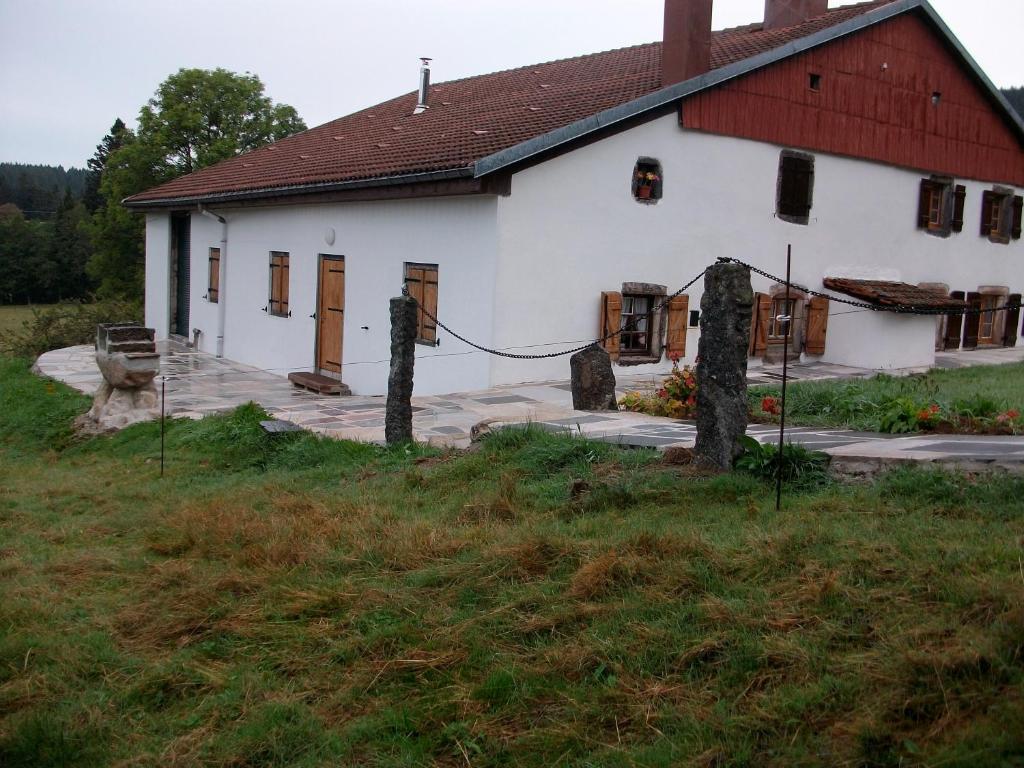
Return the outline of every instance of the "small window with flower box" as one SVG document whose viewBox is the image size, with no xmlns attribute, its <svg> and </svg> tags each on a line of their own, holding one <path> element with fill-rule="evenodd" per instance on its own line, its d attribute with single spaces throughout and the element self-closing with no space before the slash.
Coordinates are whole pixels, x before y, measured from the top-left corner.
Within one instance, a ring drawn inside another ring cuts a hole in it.
<svg viewBox="0 0 1024 768">
<path fill-rule="evenodd" d="M 663 175 L 660 162 L 652 158 L 641 157 L 637 162 L 634 169 L 632 183 L 632 195 L 638 202 L 647 203 L 654 203 L 661 199 L 663 190 Z"/>
</svg>

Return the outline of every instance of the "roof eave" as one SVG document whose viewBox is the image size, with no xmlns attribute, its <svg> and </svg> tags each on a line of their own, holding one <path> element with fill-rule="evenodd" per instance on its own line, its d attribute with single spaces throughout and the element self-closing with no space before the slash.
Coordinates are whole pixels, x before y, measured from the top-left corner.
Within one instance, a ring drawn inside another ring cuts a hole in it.
<svg viewBox="0 0 1024 768">
<path fill-rule="evenodd" d="M 758 55 L 745 59 L 614 107 L 478 160 L 474 165 L 475 176 L 480 177 L 519 163 L 598 131 L 623 122 L 798 54 L 859 31 L 915 9 L 921 9 L 943 34 L 995 100 L 1000 104 L 1020 137 L 1024 142 L 1024 122 L 964 48 L 926 0 L 895 0 L 895 2 Z"/>
<path fill-rule="evenodd" d="M 474 178 L 473 168 L 468 166 L 455 169 L 336 182 L 326 182 L 310 184 L 303 184 L 204 194 L 176 196 L 139 200 L 129 197 L 122 200 L 122 205 L 131 209 L 163 208 L 188 205 L 221 203 L 275 198 L 309 194 L 440 181 L 455 179 Z"/>
</svg>

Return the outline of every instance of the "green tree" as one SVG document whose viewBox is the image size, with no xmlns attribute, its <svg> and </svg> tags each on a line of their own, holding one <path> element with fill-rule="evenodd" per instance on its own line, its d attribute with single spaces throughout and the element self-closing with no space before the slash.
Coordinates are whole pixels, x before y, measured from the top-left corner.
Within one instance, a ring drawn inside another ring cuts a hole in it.
<svg viewBox="0 0 1024 768">
<path fill-rule="evenodd" d="M 167 163 L 179 173 L 187 173 L 261 146 L 306 128 L 293 107 L 274 103 L 264 93 L 264 85 L 257 76 L 248 73 L 239 75 L 219 68 L 214 70 L 182 69 L 162 82 L 153 98 L 142 108 L 139 118 L 139 139 L 163 149 Z"/>
<path fill-rule="evenodd" d="M 97 146 L 94 155 L 87 162 L 88 170 L 82 197 L 84 203 L 89 212 L 93 213 L 99 208 L 103 201 L 100 191 L 100 186 L 104 169 L 111 154 L 123 146 L 126 133 L 130 133 L 121 119 L 117 118 L 108 133 Z"/>
<path fill-rule="evenodd" d="M 5 210 L 0 219 L 0 303 L 28 303 L 48 300 L 52 272 L 48 267 L 46 251 L 47 247 L 48 227 L 46 222 L 26 220 L 20 212 Z"/>
<path fill-rule="evenodd" d="M 51 272 L 50 288 L 51 298 L 59 301 L 71 298 L 84 298 L 89 294 L 90 282 L 87 277 L 86 268 L 92 250 L 87 226 L 88 214 L 83 203 L 74 199 L 69 188 L 56 212 L 51 225 L 49 236 L 48 261 Z"/>
<path fill-rule="evenodd" d="M 99 191 L 102 202 L 95 210 L 89 229 L 94 250 L 88 264 L 88 273 L 97 283 L 101 298 L 142 298 L 144 279 L 144 218 L 120 205 L 124 198 L 198 169 L 246 152 L 306 128 L 293 107 L 272 103 L 258 77 L 248 73 L 240 75 L 223 70 L 182 69 L 166 79 L 140 111 L 138 133 L 114 124 L 111 132 L 97 148 L 97 163 L 102 149 L 108 149 L 100 174 Z M 106 144 L 116 134 L 121 145 Z"/>
</svg>

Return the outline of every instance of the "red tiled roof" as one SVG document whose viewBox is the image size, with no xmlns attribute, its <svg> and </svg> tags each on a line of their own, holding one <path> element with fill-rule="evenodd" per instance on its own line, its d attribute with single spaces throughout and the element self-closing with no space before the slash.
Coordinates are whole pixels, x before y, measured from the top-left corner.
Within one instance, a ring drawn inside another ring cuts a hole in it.
<svg viewBox="0 0 1024 768">
<path fill-rule="evenodd" d="M 661 43 L 657 42 L 436 84 L 430 88 L 430 110 L 415 116 L 416 92 L 406 94 L 166 183 L 127 199 L 132 203 L 358 180 L 466 168 L 481 158 L 661 89 Z M 891 0 L 878 0 L 830 10 L 824 15 L 792 27 L 765 31 L 759 23 L 712 33 L 711 68 L 716 69 L 774 49 L 888 4 Z"/>
<path fill-rule="evenodd" d="M 967 306 L 963 300 L 952 298 L 939 290 L 922 288 L 911 284 L 896 282 L 827 277 L 822 281 L 825 287 L 880 306 L 892 307 L 897 306 L 909 306 L 932 309 L 962 309 Z"/>
</svg>

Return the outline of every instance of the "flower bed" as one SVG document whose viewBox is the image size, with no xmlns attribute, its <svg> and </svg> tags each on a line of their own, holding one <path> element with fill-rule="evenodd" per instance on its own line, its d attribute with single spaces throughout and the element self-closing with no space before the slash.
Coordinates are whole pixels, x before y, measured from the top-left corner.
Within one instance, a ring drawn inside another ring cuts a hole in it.
<svg viewBox="0 0 1024 768">
<path fill-rule="evenodd" d="M 670 355 L 672 368 L 668 376 L 663 380 L 662 385 L 653 395 L 635 391 L 627 393 L 619 402 L 620 409 L 678 419 L 692 419 L 696 413 L 696 398 L 698 386 L 695 371 L 688 366 L 679 369 L 679 355 Z"/>
</svg>

